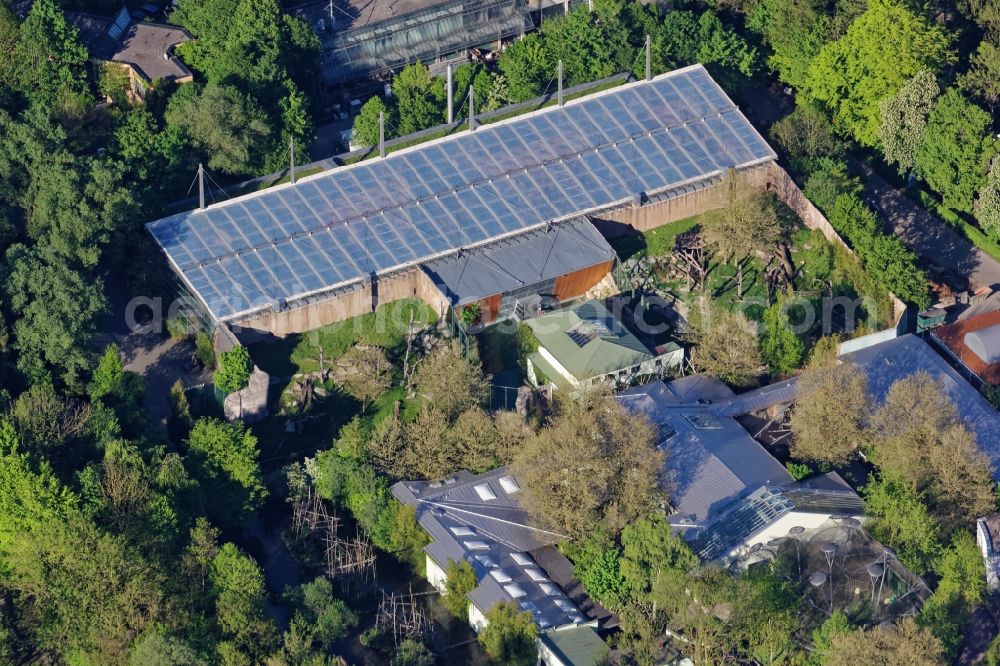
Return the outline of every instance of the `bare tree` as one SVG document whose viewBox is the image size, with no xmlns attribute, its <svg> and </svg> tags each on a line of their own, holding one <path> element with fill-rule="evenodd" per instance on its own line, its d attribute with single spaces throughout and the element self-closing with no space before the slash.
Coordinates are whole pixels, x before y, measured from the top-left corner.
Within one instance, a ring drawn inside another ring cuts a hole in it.
<svg viewBox="0 0 1000 666">
<path fill-rule="evenodd" d="M 535 435 L 527 439 L 515 456 L 512 467 L 523 487 L 522 505 L 546 527 L 570 536 L 580 536 L 590 533 L 596 524 L 603 524 L 614 533 L 630 522 L 647 514 L 663 500 L 661 482 L 664 454 L 655 448 L 656 430 L 647 419 L 629 413 L 616 401 L 603 393 L 584 394 L 580 399 L 561 401 L 550 423 Z"/>
<path fill-rule="evenodd" d="M 341 382 L 348 392 L 362 401 L 362 411 L 366 410 L 369 403 L 379 397 L 392 386 L 392 377 L 393 367 L 386 357 L 384 351 L 378 347 L 362 345 L 356 345 L 349 350 L 341 357 L 339 364 L 343 371 Z"/>
<path fill-rule="evenodd" d="M 867 388 L 867 376 L 861 368 L 853 364 L 845 363 L 839 365 L 809 369 L 799 377 L 794 407 L 791 414 L 789 425 L 793 435 L 790 446 L 792 455 L 800 459 L 840 464 L 848 462 L 864 439 L 864 426 L 869 414 L 870 397 Z"/>
<path fill-rule="evenodd" d="M 783 231 L 777 212 L 776 204 L 772 196 L 753 187 L 741 176 L 731 171 L 726 177 L 721 187 L 725 197 L 725 204 L 721 209 L 708 216 L 702 230 L 705 245 L 724 262 L 734 265 L 737 270 L 738 297 L 742 299 L 745 261 L 756 252 L 773 252 L 781 240 Z"/>
<path fill-rule="evenodd" d="M 764 368 L 758 345 L 757 334 L 752 323 L 741 313 L 731 313 L 721 308 L 711 308 L 704 311 L 694 311 L 691 320 L 693 328 L 688 334 L 688 340 L 693 343 L 692 362 L 697 370 L 715 375 L 731 385 L 744 387 L 754 384 Z"/>
</svg>

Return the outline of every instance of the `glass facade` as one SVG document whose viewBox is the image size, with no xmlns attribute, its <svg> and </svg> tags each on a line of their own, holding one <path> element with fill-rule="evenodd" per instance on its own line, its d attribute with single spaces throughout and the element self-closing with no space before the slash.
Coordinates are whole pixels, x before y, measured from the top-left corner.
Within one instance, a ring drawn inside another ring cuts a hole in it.
<svg viewBox="0 0 1000 666">
<path fill-rule="evenodd" d="M 343 84 L 381 74 L 419 60 L 428 63 L 448 55 L 522 34 L 533 28 L 523 0 L 460 0 L 437 4 L 424 9 L 356 28 L 333 32 L 321 40 L 321 65 L 324 82 L 330 85 Z"/>
</svg>

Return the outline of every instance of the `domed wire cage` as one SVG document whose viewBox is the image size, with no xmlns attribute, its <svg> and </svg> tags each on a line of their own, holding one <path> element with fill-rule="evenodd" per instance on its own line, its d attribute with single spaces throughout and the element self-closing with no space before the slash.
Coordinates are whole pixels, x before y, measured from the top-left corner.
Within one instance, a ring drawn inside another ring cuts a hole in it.
<svg viewBox="0 0 1000 666">
<path fill-rule="evenodd" d="M 844 516 L 832 516 L 821 527 L 811 530 L 791 528 L 790 534 L 754 546 L 740 563 L 739 567 L 772 565 L 779 568 L 780 573 L 795 582 L 804 600 L 802 612 L 808 616 L 802 626 L 818 626 L 835 610 L 840 610 L 855 623 L 873 625 L 916 613 L 930 592 L 924 581 L 901 564 L 892 549 L 885 547 L 869 535 L 855 518 Z"/>
</svg>

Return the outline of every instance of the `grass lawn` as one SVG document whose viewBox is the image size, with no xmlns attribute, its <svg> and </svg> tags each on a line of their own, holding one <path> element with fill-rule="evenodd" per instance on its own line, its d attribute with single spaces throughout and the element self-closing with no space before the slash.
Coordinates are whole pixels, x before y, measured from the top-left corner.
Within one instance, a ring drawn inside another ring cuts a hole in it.
<svg viewBox="0 0 1000 666">
<path fill-rule="evenodd" d="M 298 373 L 319 371 L 319 361 L 321 348 L 326 366 L 355 344 L 360 342 L 385 348 L 391 360 L 405 345 L 407 328 L 412 314 L 414 323 L 425 325 L 433 324 L 438 319 L 430 306 L 417 299 L 404 299 L 379 306 L 375 312 L 362 315 L 302 334 L 294 334 L 277 341 L 252 344 L 247 348 L 255 364 L 263 370 L 276 377 L 288 377 Z"/>
</svg>

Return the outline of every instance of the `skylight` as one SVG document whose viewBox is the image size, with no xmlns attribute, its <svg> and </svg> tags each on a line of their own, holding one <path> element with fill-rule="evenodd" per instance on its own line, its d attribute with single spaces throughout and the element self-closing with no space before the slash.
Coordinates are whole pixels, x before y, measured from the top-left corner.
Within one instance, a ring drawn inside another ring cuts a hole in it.
<svg viewBox="0 0 1000 666">
<path fill-rule="evenodd" d="M 527 566 L 533 564 L 533 561 L 530 556 L 529 556 L 524 553 L 516 552 L 511 554 L 512 559 L 519 565 L 523 566 Z"/>
<path fill-rule="evenodd" d="M 538 569 L 533 567 L 525 568 L 525 573 L 534 581 L 539 582 L 543 581 L 547 581 L 548 579 L 542 571 Z"/>
<path fill-rule="evenodd" d="M 545 594 L 549 596 L 554 596 L 560 594 L 560 590 L 555 584 L 544 582 L 540 583 L 540 587 Z"/>
<path fill-rule="evenodd" d="M 462 542 L 467 550 L 482 550 L 489 549 L 490 545 L 486 541 L 478 540 L 471 540 L 467 541 Z"/>
<path fill-rule="evenodd" d="M 477 494 L 481 500 L 486 501 L 495 500 L 497 496 L 488 483 L 483 483 L 481 484 L 477 484 L 474 488 Z"/>
<path fill-rule="evenodd" d="M 452 533 L 456 536 L 470 536 L 476 533 L 471 528 L 464 526 L 454 526 L 450 528 Z"/>
<path fill-rule="evenodd" d="M 526 596 L 526 592 L 519 584 L 515 583 L 504 585 L 504 589 L 509 596 L 515 599 L 520 598 Z"/>
<path fill-rule="evenodd" d="M 508 583 L 512 581 L 512 577 L 500 569 L 495 569 L 490 571 L 489 575 L 493 578 L 500 583 Z"/>
<path fill-rule="evenodd" d="M 490 555 L 479 554 L 475 555 L 475 559 L 484 567 L 490 569 L 496 568 L 498 564 Z"/>
<path fill-rule="evenodd" d="M 519 485 L 513 477 L 509 475 L 498 478 L 499 482 L 504 491 L 508 494 L 512 494 L 518 492 L 520 489 Z"/>
</svg>

